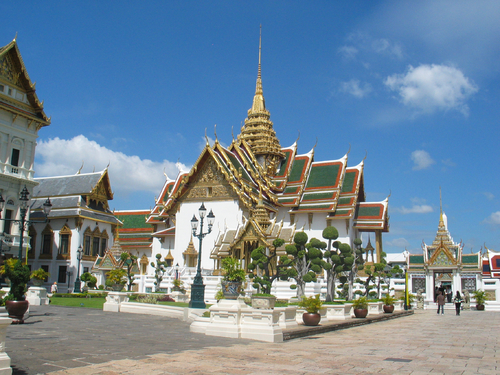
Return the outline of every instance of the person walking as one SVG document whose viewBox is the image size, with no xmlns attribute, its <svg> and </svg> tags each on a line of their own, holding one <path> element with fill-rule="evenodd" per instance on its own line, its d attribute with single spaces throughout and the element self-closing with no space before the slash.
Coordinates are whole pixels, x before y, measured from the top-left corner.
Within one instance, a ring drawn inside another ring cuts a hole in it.
<svg viewBox="0 0 500 375">
<path fill-rule="evenodd" d="M 57 293 L 58 289 L 57 285 L 57 281 L 56 283 L 55 281 L 51 287 L 51 293 Z"/>
<path fill-rule="evenodd" d="M 455 305 L 456 309 L 456 315 L 459 316 L 460 314 L 462 299 L 459 291 L 457 291 L 454 300 Z"/>
<path fill-rule="evenodd" d="M 437 299 L 438 307 L 437 314 L 439 314 L 441 308 L 441 314 L 444 314 L 444 307 L 446 298 L 444 294 L 440 292 L 439 293 Z"/>
</svg>

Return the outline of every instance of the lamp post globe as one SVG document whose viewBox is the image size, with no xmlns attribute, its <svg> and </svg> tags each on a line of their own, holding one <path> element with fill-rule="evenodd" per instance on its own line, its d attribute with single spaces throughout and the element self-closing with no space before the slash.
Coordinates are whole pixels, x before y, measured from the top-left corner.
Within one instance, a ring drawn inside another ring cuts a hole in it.
<svg viewBox="0 0 500 375">
<path fill-rule="evenodd" d="M 202 243 L 204 237 L 210 233 L 211 233 L 215 217 L 212 211 L 206 216 L 206 210 L 204 203 L 202 203 L 199 209 L 200 220 L 198 220 L 194 214 L 191 223 L 193 236 L 199 239 L 199 245 L 197 269 L 196 275 L 193 282 L 191 290 L 191 299 L 189 303 L 189 308 L 207 308 L 204 300 L 205 286 L 201 274 L 201 265 Z M 205 217 L 207 218 L 208 224 L 208 231 L 204 233 L 203 230 L 203 224 Z M 198 222 L 199 224 L 199 234 L 196 233 L 198 228 Z"/>
</svg>

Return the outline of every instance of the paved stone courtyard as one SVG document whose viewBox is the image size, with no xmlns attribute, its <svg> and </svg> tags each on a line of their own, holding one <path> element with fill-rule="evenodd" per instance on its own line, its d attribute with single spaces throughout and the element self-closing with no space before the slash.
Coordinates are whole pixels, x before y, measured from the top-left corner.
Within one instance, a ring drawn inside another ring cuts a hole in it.
<svg viewBox="0 0 500 375">
<path fill-rule="evenodd" d="M 10 326 L 7 331 L 6 351 L 11 358 L 15 374 L 111 374 L 325 374 L 500 374 L 500 316 L 498 312 L 465 311 L 458 317 L 449 309 L 441 316 L 432 311 L 418 311 L 411 316 L 288 341 L 278 344 L 213 337 L 189 332 L 189 325 L 176 319 L 104 312 L 91 309 L 50 306 L 32 307 L 32 314 L 26 325 Z"/>
</svg>

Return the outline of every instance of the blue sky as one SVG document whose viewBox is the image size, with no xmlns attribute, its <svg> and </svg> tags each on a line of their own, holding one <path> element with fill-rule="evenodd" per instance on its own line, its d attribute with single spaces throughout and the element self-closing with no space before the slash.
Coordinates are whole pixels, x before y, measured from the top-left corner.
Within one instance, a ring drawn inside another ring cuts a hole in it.
<svg viewBox="0 0 500 375">
<path fill-rule="evenodd" d="M 390 195 L 390 232 L 383 237 L 386 252 L 419 252 L 422 240 L 430 244 L 435 235 L 439 218 L 439 186 L 450 231 L 455 240 L 464 242 L 466 251 L 478 252 L 483 245 L 500 250 L 499 134 L 500 100 L 500 2 L 496 1 L 365 1 L 331 2 L 275 1 L 271 2 L 225 1 L 127 1 L 45 2 L 19 1 L 0 4 L 1 14 L 9 14 L 0 26 L 4 46 L 16 36 L 21 54 L 52 124 L 40 131 L 35 167 L 37 177 L 75 173 L 84 162 L 83 172 L 104 169 L 108 164 L 115 198 L 111 206 L 119 210 L 150 208 L 164 181 L 164 172 L 174 179 L 179 169 L 187 169 L 195 162 L 205 142 L 205 129 L 212 140 L 216 123 L 218 140 L 227 145 L 238 133 L 254 95 L 258 56 L 259 27 L 262 23 L 262 75 L 265 100 L 282 146 L 289 146 L 299 137 L 299 153 L 308 153 L 317 141 L 315 160 L 339 159 L 350 149 L 348 165 L 357 165 L 366 155 L 364 180 L 368 201 L 379 201 Z"/>
</svg>

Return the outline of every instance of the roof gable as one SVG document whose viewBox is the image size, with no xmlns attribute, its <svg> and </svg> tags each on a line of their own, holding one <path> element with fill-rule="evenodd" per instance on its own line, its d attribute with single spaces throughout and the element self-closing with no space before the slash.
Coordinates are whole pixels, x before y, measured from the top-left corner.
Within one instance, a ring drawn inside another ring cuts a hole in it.
<svg viewBox="0 0 500 375">
<path fill-rule="evenodd" d="M 17 45 L 16 39 L 0 49 L 0 80 L 16 89 L 16 96 L 11 97 L 0 92 L 0 100 L 3 106 L 9 110 L 23 114 L 39 121 L 40 126 L 46 126 L 50 124 L 50 118 L 47 118 L 43 110 L 43 102 L 41 103 L 36 95 L 35 84 L 32 83 Z"/>
</svg>

